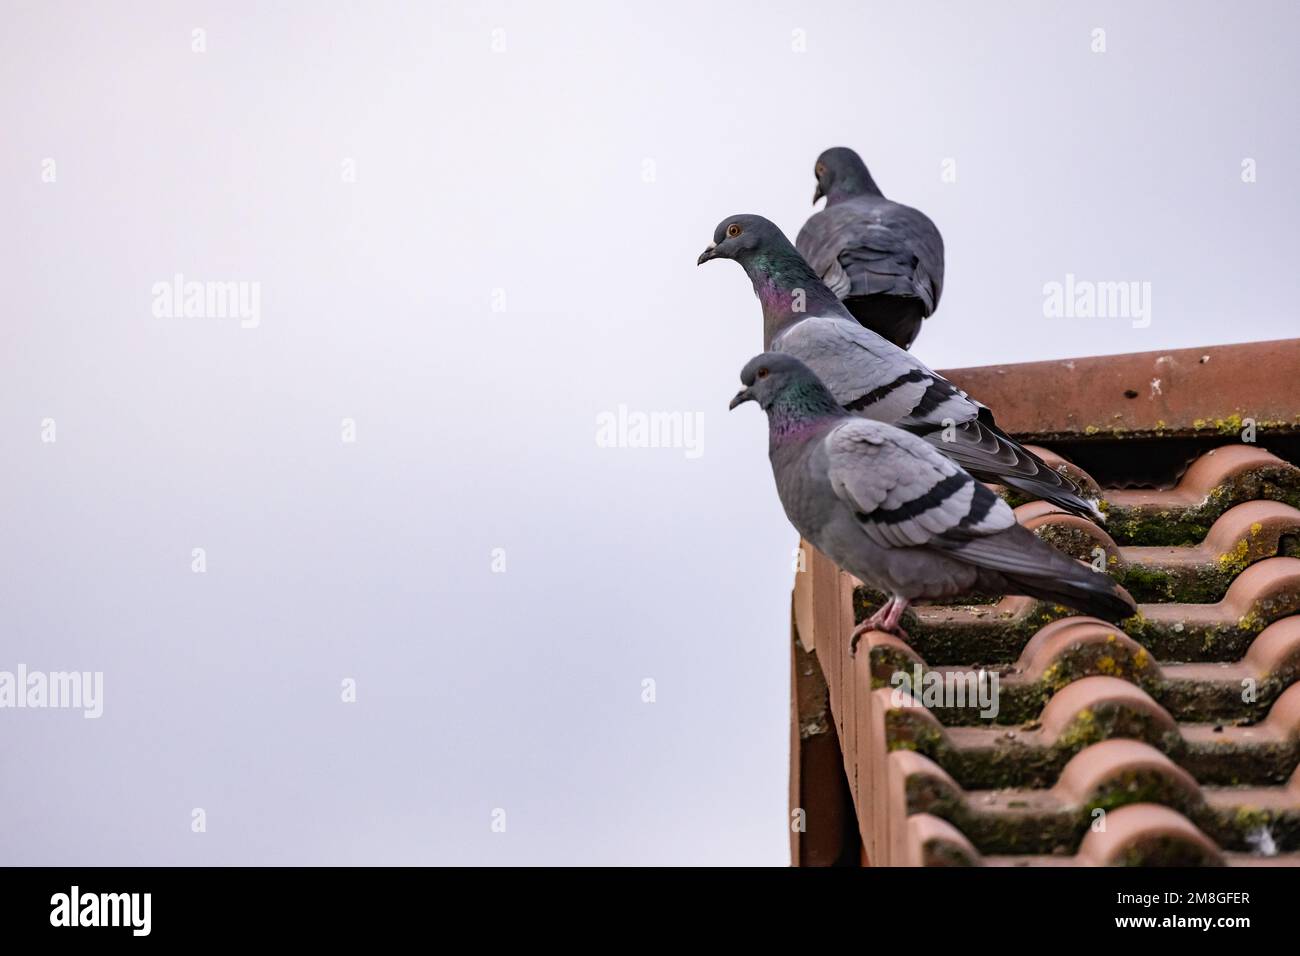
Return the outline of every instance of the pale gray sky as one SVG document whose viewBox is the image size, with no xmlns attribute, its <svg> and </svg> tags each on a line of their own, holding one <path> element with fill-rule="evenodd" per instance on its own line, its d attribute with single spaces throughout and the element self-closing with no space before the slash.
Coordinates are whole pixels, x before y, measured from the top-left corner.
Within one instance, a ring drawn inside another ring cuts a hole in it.
<svg viewBox="0 0 1300 956">
<path fill-rule="evenodd" d="M 942 229 L 949 253 L 944 298 L 915 349 L 933 368 L 1283 337 L 1296 334 L 1297 10 L 1289 3 L 663 3 L 638 7 L 577 3 L 9 3 L 0 16 L 0 208 L 6 315 L 0 323 L 0 669 L 103 671 L 104 714 L 0 708 L 0 862 L 28 864 L 379 863 L 786 863 L 789 554 L 796 540 L 774 496 L 759 413 L 725 411 L 741 366 L 760 346 L 759 308 L 734 264 L 693 265 L 721 217 L 760 212 L 794 233 L 811 210 L 813 159 L 830 144 L 857 147 L 887 195 L 925 209 Z M 1043 317 L 1043 285 L 1066 278 L 1150 282 L 1152 323 Z M 596 416 L 619 409 L 703 414 L 702 451 L 597 447 Z M 158 317 L 152 288 L 180 272 L 189 280 L 258 282 L 259 319 Z M 192 573 L 193 548 L 206 550 L 206 573 Z M 206 811 L 206 833 L 191 832 L 193 809 Z M 655 680 L 656 702 L 642 703 L 642 679 Z"/>
</svg>

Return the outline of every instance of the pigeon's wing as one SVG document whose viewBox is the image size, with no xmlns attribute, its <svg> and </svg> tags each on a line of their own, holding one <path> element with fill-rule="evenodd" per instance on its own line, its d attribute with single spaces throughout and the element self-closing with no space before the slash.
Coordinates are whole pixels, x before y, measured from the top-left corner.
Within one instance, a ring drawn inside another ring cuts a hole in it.
<svg viewBox="0 0 1300 956">
<path fill-rule="evenodd" d="M 907 433 L 867 420 L 850 420 L 832 430 L 824 440 L 828 461 L 828 476 L 836 496 L 848 507 L 871 540 L 883 548 L 931 546 L 946 547 L 997 533 L 1015 524 L 1014 515 L 1003 501 L 923 441 Z"/>
<path fill-rule="evenodd" d="M 1053 470 L 1040 459 L 1021 446 L 997 426 L 988 410 L 981 405 L 980 415 L 974 420 L 937 429 L 913 428 L 955 462 L 974 473 L 991 475 L 990 481 L 1014 478 L 1038 478 L 1055 487 L 1066 487 L 1069 480 Z"/>
<path fill-rule="evenodd" d="M 1084 497 L 1084 490 L 1069 476 L 1053 469 L 1039 457 L 1020 445 L 997 426 L 987 408 L 980 406 L 980 414 L 975 420 L 938 429 L 918 428 L 912 429 L 949 458 L 982 480 L 1008 485 L 1074 514 L 1094 520 L 1105 520 L 1096 503 Z"/>
<path fill-rule="evenodd" d="M 852 279 L 844 270 L 838 257 L 841 247 L 838 238 L 838 231 L 827 210 L 822 210 L 810 217 L 796 237 L 796 249 L 837 297 L 842 299 L 849 295 L 852 287 Z"/>
<path fill-rule="evenodd" d="M 1018 524 L 1008 505 L 916 436 L 868 420 L 854 420 L 834 428 L 825 438 L 829 479 L 836 497 L 850 510 L 868 538 L 882 548 L 921 548 L 981 569 L 979 582 L 983 587 L 1055 601 L 1112 621 L 1122 620 L 1136 611 L 1132 598 L 1111 579 L 1052 547 Z"/>
<path fill-rule="evenodd" d="M 944 267 L 943 239 L 932 221 L 919 210 L 878 197 L 860 197 L 825 209 L 810 218 L 797 238 L 796 245 L 801 254 L 840 298 L 881 294 L 909 296 L 919 300 L 927 317 L 937 308 L 942 291 Z"/>
<path fill-rule="evenodd" d="M 842 406 L 857 415 L 921 432 L 976 420 L 982 406 L 906 352 L 850 318 L 815 316 L 799 321 L 773 339 L 771 348 L 799 357 L 815 371 Z"/>
<path fill-rule="evenodd" d="M 943 283 L 943 245 L 941 236 L 931 220 L 918 210 L 886 200 L 873 199 L 870 215 L 848 223 L 841 232 L 840 264 L 851 280 L 851 295 L 889 294 L 914 296 L 924 304 L 924 314 L 928 316 L 938 305 Z"/>
<path fill-rule="evenodd" d="M 921 436 L 943 454 L 981 480 L 1010 485 L 1031 496 L 1043 499 L 1069 512 L 1096 520 L 1104 520 L 1096 505 L 1083 497 L 1082 489 L 1069 477 L 1057 472 L 998 428 L 990 410 L 912 356 L 853 320 L 834 316 L 813 316 L 796 323 L 773 339 L 772 348 L 798 357 L 813 369 L 844 408 L 862 417 L 891 424 Z"/>
<path fill-rule="evenodd" d="M 838 257 L 832 257 L 825 270 L 820 273 L 824 283 L 836 297 L 842 300 L 850 294 L 852 287 L 852 280 L 849 274 L 844 269 Z"/>
</svg>

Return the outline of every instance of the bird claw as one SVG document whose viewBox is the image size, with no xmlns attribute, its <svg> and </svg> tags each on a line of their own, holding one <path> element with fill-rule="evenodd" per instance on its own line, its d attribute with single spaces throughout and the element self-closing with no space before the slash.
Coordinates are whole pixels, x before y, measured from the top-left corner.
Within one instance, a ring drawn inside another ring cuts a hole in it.
<svg viewBox="0 0 1300 956">
<path fill-rule="evenodd" d="M 893 635 L 910 642 L 910 637 L 900 623 L 902 615 L 908 606 L 908 602 L 898 599 L 891 599 L 868 619 L 856 627 L 850 636 L 850 656 L 855 658 L 857 646 L 862 636 L 873 630 Z"/>
<path fill-rule="evenodd" d="M 851 658 L 856 656 L 856 650 L 861 637 L 869 631 L 876 629 L 874 624 L 870 619 L 856 627 L 850 636 L 849 650 Z"/>
</svg>

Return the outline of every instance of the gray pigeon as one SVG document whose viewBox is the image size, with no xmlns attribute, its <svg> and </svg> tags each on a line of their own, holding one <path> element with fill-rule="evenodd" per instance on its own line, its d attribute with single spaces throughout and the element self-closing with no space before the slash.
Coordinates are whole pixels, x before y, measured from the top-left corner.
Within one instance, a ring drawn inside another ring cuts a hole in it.
<svg viewBox="0 0 1300 956">
<path fill-rule="evenodd" d="M 723 220 L 716 229 L 714 241 L 699 258 L 700 263 L 719 258 L 734 259 L 745 269 L 763 308 L 765 349 L 789 353 L 807 363 L 848 411 L 914 432 L 980 480 L 1007 485 L 1082 517 L 1105 521 L 1096 503 L 1084 498 L 1078 486 L 1004 433 L 995 423 L 992 412 L 905 351 L 858 324 L 773 223 L 756 215 L 738 215 Z"/>
<path fill-rule="evenodd" d="M 885 199 L 859 155 L 845 147 L 833 147 L 819 155 L 814 169 L 817 182 L 813 203 L 826 196 L 825 208 L 811 216 L 795 240 L 797 249 L 827 285 L 843 301 L 851 314 L 862 324 L 902 348 L 909 348 L 927 317 L 937 309 L 942 289 L 944 266 L 943 239 L 932 221 L 919 210 Z"/>
<path fill-rule="evenodd" d="M 972 595 L 1020 594 L 1062 604 L 1115 623 L 1137 613 L 1131 596 L 1110 578 L 1061 553 L 1018 524 L 1008 505 L 922 439 L 895 427 L 848 414 L 808 366 L 789 354 L 766 352 L 750 360 L 741 372 L 742 388 L 731 401 L 730 408 L 754 400 L 766 411 L 769 427 L 769 456 L 783 509 L 798 532 L 841 567 L 890 597 L 884 606 L 855 632 L 851 647 L 866 630 L 879 629 L 906 636 L 898 624 L 910 601 Z"/>
</svg>

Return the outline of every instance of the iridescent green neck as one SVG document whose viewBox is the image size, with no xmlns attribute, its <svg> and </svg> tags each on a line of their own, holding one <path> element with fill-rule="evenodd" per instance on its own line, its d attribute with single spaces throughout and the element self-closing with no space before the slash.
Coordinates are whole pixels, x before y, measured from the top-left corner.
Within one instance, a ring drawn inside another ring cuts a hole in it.
<svg viewBox="0 0 1300 956">
<path fill-rule="evenodd" d="M 775 395 L 767 407 L 770 437 L 773 444 L 799 440 L 818 430 L 829 420 L 838 419 L 846 414 L 823 384 L 816 379 L 804 379 L 792 382 Z"/>
<path fill-rule="evenodd" d="M 764 319 L 765 347 L 786 327 L 810 315 L 848 315 L 844 307 L 792 246 L 787 249 L 766 249 L 755 252 L 741 263 L 750 279 L 755 293 L 761 303 Z"/>
</svg>

